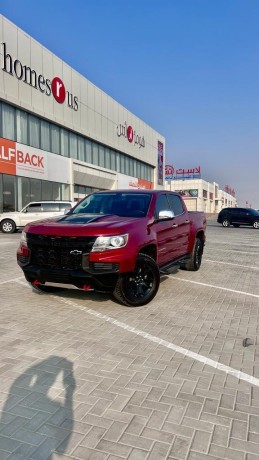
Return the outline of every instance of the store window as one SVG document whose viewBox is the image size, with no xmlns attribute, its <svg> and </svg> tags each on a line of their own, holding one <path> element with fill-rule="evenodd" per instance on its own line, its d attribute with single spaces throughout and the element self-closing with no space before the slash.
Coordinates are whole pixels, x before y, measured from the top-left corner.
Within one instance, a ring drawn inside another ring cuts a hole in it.
<svg viewBox="0 0 259 460">
<path fill-rule="evenodd" d="M 11 106 L 3 103 L 2 106 L 2 136 L 7 139 L 16 140 L 15 131 L 15 109 Z"/>
<path fill-rule="evenodd" d="M 57 126 L 53 124 L 51 124 L 51 150 L 53 153 L 60 154 L 60 128 Z"/>
<path fill-rule="evenodd" d="M 105 167 L 105 156 L 104 147 L 100 145 L 99 148 L 99 166 L 104 167 Z"/>
<path fill-rule="evenodd" d="M 20 209 L 24 207 L 26 205 L 31 201 L 30 192 L 30 180 L 31 179 L 22 177 L 23 178 L 18 178 L 18 181 L 21 181 L 21 186 L 22 202 L 19 206 Z"/>
<path fill-rule="evenodd" d="M 42 181 L 35 179 L 30 179 L 30 201 L 38 201 L 42 199 L 41 192 L 41 183 Z"/>
<path fill-rule="evenodd" d="M 69 146 L 70 158 L 78 159 L 78 152 L 77 139 L 77 135 L 74 133 L 70 132 L 69 135 Z"/>
<path fill-rule="evenodd" d="M 92 163 L 96 165 L 98 165 L 99 157 L 99 145 L 95 143 L 93 143 L 92 148 L 93 155 L 92 159 Z"/>
<path fill-rule="evenodd" d="M 111 170 L 115 170 L 116 172 L 116 152 L 112 150 L 111 149 L 110 156 L 110 168 Z"/>
<path fill-rule="evenodd" d="M 28 118 L 29 132 L 29 145 L 38 148 L 40 148 L 40 122 L 39 118 L 29 114 Z"/>
<path fill-rule="evenodd" d="M 92 142 L 88 140 L 85 140 L 85 152 L 86 158 L 85 156 L 85 161 L 89 163 L 92 163 Z"/>
<path fill-rule="evenodd" d="M 42 181 L 42 200 L 51 200 L 52 198 L 52 182 L 44 181 Z"/>
<path fill-rule="evenodd" d="M 41 149 L 46 150 L 44 151 L 49 151 L 51 150 L 50 143 L 50 123 L 44 120 L 42 120 L 40 121 L 41 139 Z"/>
<path fill-rule="evenodd" d="M 85 147 L 84 138 L 82 136 L 78 136 L 78 159 L 81 161 L 85 161 Z"/>
<path fill-rule="evenodd" d="M 28 117 L 27 113 L 21 110 L 17 109 L 16 112 L 17 135 L 17 142 L 23 143 L 24 144 L 28 144 Z"/>
<path fill-rule="evenodd" d="M 61 138 L 61 155 L 67 157 L 69 156 L 69 136 L 68 131 L 62 128 L 61 128 L 60 132 Z"/>
<path fill-rule="evenodd" d="M 2 177 L 3 179 L 3 192 L 2 190 L 3 198 L 3 212 L 8 212 L 15 211 L 16 207 L 16 192 L 15 194 L 16 187 L 15 176 L 7 175 L 4 174 Z"/>
<path fill-rule="evenodd" d="M 60 200 L 62 199 L 62 195 L 61 184 L 56 182 L 52 182 L 52 198 L 50 199 L 56 200 Z"/>
</svg>

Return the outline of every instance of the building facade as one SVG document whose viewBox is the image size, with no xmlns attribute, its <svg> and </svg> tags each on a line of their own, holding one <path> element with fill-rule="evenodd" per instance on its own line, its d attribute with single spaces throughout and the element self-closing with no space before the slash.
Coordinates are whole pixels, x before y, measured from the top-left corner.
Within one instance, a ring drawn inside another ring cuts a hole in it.
<svg viewBox="0 0 259 460">
<path fill-rule="evenodd" d="M 172 190 L 179 192 L 182 196 L 186 204 L 188 210 L 193 211 L 202 211 L 208 214 L 216 214 L 224 207 L 237 207 L 237 200 L 232 194 L 220 189 L 218 184 L 214 182 L 212 183 L 208 182 L 200 178 L 195 179 L 174 179 L 166 182 L 166 188 Z"/>
<path fill-rule="evenodd" d="M 165 138 L 85 78 L 15 25 L 0 15 L 0 57 L 1 61 L 0 78 L 0 212 L 19 210 L 29 202 L 39 200 L 67 199 L 76 200 L 95 190 L 126 188 L 164 188 L 164 172 Z"/>
</svg>

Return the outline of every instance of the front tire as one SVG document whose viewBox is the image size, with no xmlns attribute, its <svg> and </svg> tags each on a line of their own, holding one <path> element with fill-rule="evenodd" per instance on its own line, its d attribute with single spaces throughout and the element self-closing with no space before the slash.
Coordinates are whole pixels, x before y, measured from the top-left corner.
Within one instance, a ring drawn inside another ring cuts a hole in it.
<svg viewBox="0 0 259 460">
<path fill-rule="evenodd" d="M 160 283 L 160 276 L 159 269 L 155 261 L 149 256 L 145 254 L 139 254 L 134 271 L 130 273 L 126 273 L 121 275 L 118 280 L 113 294 L 116 300 L 125 305 L 133 307 L 143 306 L 150 302 L 156 296 Z"/>
<path fill-rule="evenodd" d="M 16 226 L 14 221 L 10 219 L 6 219 L 1 222 L 1 231 L 4 233 L 14 233 L 16 230 Z"/>
<path fill-rule="evenodd" d="M 222 226 L 225 227 L 229 227 L 230 225 L 230 221 L 228 219 L 224 219 L 222 222 Z"/>
<path fill-rule="evenodd" d="M 190 260 L 185 264 L 184 269 L 190 271 L 196 271 L 200 269 L 202 259 L 203 251 L 203 243 L 200 238 L 196 238 L 196 239 L 193 250 L 191 256 Z"/>
<path fill-rule="evenodd" d="M 259 229 L 259 221 L 258 220 L 253 223 L 253 228 L 258 229 Z"/>
</svg>

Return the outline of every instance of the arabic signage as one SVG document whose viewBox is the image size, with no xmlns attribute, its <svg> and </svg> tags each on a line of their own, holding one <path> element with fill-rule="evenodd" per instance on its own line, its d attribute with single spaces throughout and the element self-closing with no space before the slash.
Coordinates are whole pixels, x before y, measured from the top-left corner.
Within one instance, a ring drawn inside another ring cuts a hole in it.
<svg viewBox="0 0 259 460">
<path fill-rule="evenodd" d="M 140 189 L 153 189 L 153 182 L 138 178 L 129 176 L 119 173 L 118 174 L 118 189 L 135 189 L 133 188 Z"/>
<path fill-rule="evenodd" d="M 201 171 L 200 166 L 193 168 L 189 169 L 176 169 L 171 165 L 166 165 L 165 168 L 165 180 L 182 179 L 189 179 L 200 178 L 201 176 Z"/>
<path fill-rule="evenodd" d="M 78 110 L 78 97 L 73 95 L 71 92 L 67 91 L 63 82 L 59 77 L 55 77 L 52 79 L 46 78 L 41 74 L 39 74 L 33 69 L 29 66 L 22 63 L 17 58 L 13 58 L 11 54 L 7 53 L 7 48 L 6 43 L 2 43 L 2 70 L 12 76 L 17 78 L 17 79 L 34 88 L 47 96 L 53 96 L 56 101 L 61 104 L 67 101 L 67 106 L 76 111 Z"/>
<path fill-rule="evenodd" d="M 226 192 L 234 197 L 235 197 L 235 190 L 230 187 L 227 185 L 225 185 L 225 190 Z"/>
<path fill-rule="evenodd" d="M 124 122 L 126 123 L 117 125 L 117 136 L 120 137 L 122 136 L 128 140 L 128 142 L 134 145 L 138 145 L 140 149 L 142 146 L 144 149 L 145 145 L 145 141 L 144 136 L 141 136 L 138 134 L 136 132 L 129 124 L 128 126 L 126 121 Z"/>
<path fill-rule="evenodd" d="M 46 180 L 64 183 L 69 183 L 69 176 L 70 168 L 68 159 L 60 156 L 43 151 L 39 149 L 27 146 L 4 138 L 0 138 L 0 173 Z M 51 163 L 51 167 L 49 167 L 49 163 Z"/>
</svg>

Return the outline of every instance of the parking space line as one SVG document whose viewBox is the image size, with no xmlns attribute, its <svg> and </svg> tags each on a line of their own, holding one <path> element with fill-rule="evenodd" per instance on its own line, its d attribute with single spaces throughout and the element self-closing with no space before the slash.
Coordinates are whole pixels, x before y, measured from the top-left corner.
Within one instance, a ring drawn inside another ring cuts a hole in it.
<svg viewBox="0 0 259 460">
<path fill-rule="evenodd" d="M 19 280 L 21 280 L 25 278 L 23 277 L 18 277 L 20 278 L 10 279 L 5 281 L 1 281 L 0 284 L 1 285 L 12 282 L 18 282 L 19 284 Z M 26 283 L 21 283 L 24 284 Z"/>
<path fill-rule="evenodd" d="M 230 367 L 213 360 L 197 353 L 174 344 L 168 341 L 152 335 L 144 331 L 135 328 L 113 318 L 73 302 L 64 298 L 52 295 L 51 297 L 68 305 L 86 312 L 91 315 L 103 320 L 127 331 L 135 334 L 142 337 L 147 340 L 156 343 L 181 354 L 189 358 L 193 359 L 216 369 L 224 372 L 240 380 L 242 380 L 259 387 L 259 379 L 243 372 Z"/>
<path fill-rule="evenodd" d="M 208 262 L 216 263 L 221 264 L 235 266 L 239 267 L 252 269 L 259 270 L 259 267 L 243 265 L 242 264 L 228 263 L 230 262 L 219 261 L 207 259 L 203 259 L 203 261 Z"/>
<path fill-rule="evenodd" d="M 215 249 L 212 248 L 214 247 L 210 248 L 212 251 L 215 250 L 218 252 L 219 251 L 228 253 L 231 252 L 231 254 L 235 253 L 233 254 L 239 253 L 244 254 L 255 255 L 255 251 L 251 252 L 252 251 L 246 251 L 231 249 L 232 248 L 228 249 L 223 249 L 215 247 Z"/>
<path fill-rule="evenodd" d="M 67 305 L 85 312 L 99 319 L 103 320 L 129 332 L 137 335 L 151 342 L 156 343 L 183 355 L 184 356 L 200 362 L 232 376 L 239 380 L 242 380 L 259 387 L 259 379 L 255 377 L 225 365 L 192 351 L 179 346 L 153 335 L 139 329 L 137 329 L 113 318 L 78 304 L 63 297 L 52 295 L 48 296 Z M 22 282 L 19 277 L 17 282 L 26 286 L 26 287 L 30 286 L 26 282 Z M 200 285 L 204 283 L 196 283 Z M 240 291 L 232 291 L 236 293 Z M 209 285 L 203 284 L 206 286 L 211 286 Z"/>
<path fill-rule="evenodd" d="M 210 288 L 218 289 L 231 292 L 238 294 L 242 294 L 248 296 L 259 298 L 259 295 L 250 293 L 243 291 L 236 290 L 228 288 L 224 288 L 224 287 L 200 282 L 186 279 L 175 276 L 167 275 L 171 278 L 173 278 L 177 280 L 178 281 L 182 281 L 199 285 L 207 287 L 212 287 Z"/>
</svg>

